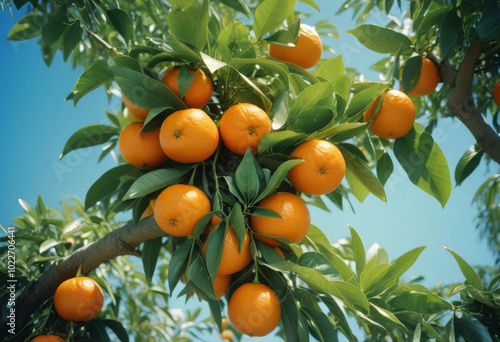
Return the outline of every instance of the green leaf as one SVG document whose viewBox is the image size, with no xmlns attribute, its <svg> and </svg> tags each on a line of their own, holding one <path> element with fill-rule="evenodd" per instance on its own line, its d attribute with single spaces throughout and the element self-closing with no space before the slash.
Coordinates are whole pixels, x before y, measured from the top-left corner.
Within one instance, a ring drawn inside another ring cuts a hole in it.
<svg viewBox="0 0 500 342">
<path fill-rule="evenodd" d="M 274 190 L 278 188 L 291 169 L 295 166 L 303 162 L 303 159 L 297 159 L 291 160 L 285 162 L 281 164 L 271 177 L 265 188 L 255 201 L 256 203 L 259 202 L 271 194 Z"/>
<path fill-rule="evenodd" d="M 151 109 L 148 114 L 145 121 L 144 122 L 143 127 L 140 133 L 146 133 L 154 130 L 160 127 L 167 115 L 172 112 L 172 109 L 167 107 L 161 107 L 159 108 Z"/>
<path fill-rule="evenodd" d="M 444 248 L 452 254 L 458 264 L 463 275 L 464 275 L 466 279 L 469 283 L 471 285 L 476 289 L 480 291 L 483 291 L 484 289 L 483 285 L 479 277 L 472 267 L 462 258 L 456 253 L 450 249 L 445 247 L 442 248 Z"/>
<path fill-rule="evenodd" d="M 223 250 L 226 231 L 225 227 L 222 225 L 218 225 L 210 232 L 207 243 L 207 247 L 206 252 L 204 256 L 205 257 L 207 270 L 209 275 L 214 279 L 218 271 Z"/>
<path fill-rule="evenodd" d="M 109 342 L 111 341 L 109 337 L 104 324 L 101 324 L 99 320 L 93 320 L 86 326 L 86 330 L 87 330 L 92 340 L 100 342 Z"/>
<path fill-rule="evenodd" d="M 323 63 L 316 69 L 315 76 L 320 77 L 328 81 L 334 82 L 340 76 L 346 74 L 344 63 L 341 55 L 339 55 L 329 59 L 324 63 Z"/>
<path fill-rule="evenodd" d="M 7 37 L 8 40 L 16 41 L 20 41 L 34 38 L 41 34 L 41 29 L 46 21 L 46 17 L 41 15 L 30 13 L 21 18 L 12 28 L 9 33 Z"/>
<path fill-rule="evenodd" d="M 453 306 L 452 304 L 429 290 L 423 286 L 418 284 L 410 284 L 408 285 L 401 285 L 394 291 L 394 295 L 389 302 L 391 306 L 396 308 L 424 314 L 428 314 L 439 313 L 446 310 L 452 310 Z"/>
<path fill-rule="evenodd" d="M 263 175 L 262 170 L 256 160 L 250 148 L 248 148 L 245 154 L 243 159 L 240 164 L 236 170 L 235 175 L 235 181 L 240 193 L 242 194 L 247 203 L 250 203 L 257 197 L 259 189 L 260 184 L 263 179 Z"/>
<path fill-rule="evenodd" d="M 336 124 L 318 132 L 310 136 L 311 139 L 321 139 L 328 138 L 328 140 L 335 142 L 341 142 L 358 136 L 367 131 L 370 123 L 359 123 L 348 123 Z"/>
<path fill-rule="evenodd" d="M 117 189 L 120 184 L 120 180 L 119 178 L 136 169 L 133 165 L 124 164 L 111 169 L 104 173 L 89 189 L 86 195 L 85 202 L 85 208 L 88 209 L 107 196 L 111 194 Z"/>
<path fill-rule="evenodd" d="M 316 326 L 318 330 L 313 330 L 315 334 L 319 334 L 321 341 L 328 342 L 338 342 L 337 330 L 334 324 L 330 321 L 329 317 L 322 312 L 317 310 L 314 310 L 307 313 Z"/>
<path fill-rule="evenodd" d="M 64 243 L 68 243 L 65 241 L 59 241 L 52 239 L 50 239 L 45 241 L 40 245 L 39 249 L 39 253 L 42 254 L 54 247 Z"/>
<path fill-rule="evenodd" d="M 455 181 L 457 186 L 461 184 L 477 167 L 479 164 L 483 155 L 484 155 L 484 150 L 477 144 L 472 145 L 462 156 L 458 162 L 455 171 Z"/>
<path fill-rule="evenodd" d="M 208 34 L 209 4 L 209 0 L 203 0 L 201 4 L 197 1 L 189 1 L 179 2 L 178 5 L 171 9 L 166 18 L 169 28 L 174 36 L 183 41 L 190 44 L 201 51 L 205 47 Z"/>
<path fill-rule="evenodd" d="M 177 284 L 180 279 L 191 248 L 191 240 L 186 240 L 181 244 L 177 248 L 173 253 L 169 263 L 168 270 L 168 283 L 171 295 L 172 295 Z"/>
<path fill-rule="evenodd" d="M 478 34 L 482 41 L 490 42 L 491 41 L 498 40 L 500 37 L 500 9 L 496 3 L 492 2 L 487 2 L 487 3 L 477 27 Z"/>
<path fill-rule="evenodd" d="M 354 253 L 354 260 L 356 264 L 356 272 L 359 278 L 362 272 L 366 262 L 366 255 L 363 243 L 359 235 L 355 229 L 353 227 L 349 226 Z"/>
<path fill-rule="evenodd" d="M 341 280 L 340 274 L 337 268 L 323 255 L 319 253 L 315 252 L 306 252 L 301 255 L 296 263 L 300 266 L 305 267 L 316 270 L 324 276 L 329 280 Z"/>
<path fill-rule="evenodd" d="M 325 107 L 334 108 L 333 86 L 328 82 L 324 83 L 320 83 L 314 84 L 306 88 L 298 95 L 289 111 L 288 124 L 293 124 L 298 118 L 303 117 L 307 118 L 311 115 L 313 115 L 318 107 Z"/>
<path fill-rule="evenodd" d="M 241 252 L 245 238 L 246 229 L 245 228 L 245 222 L 242 210 L 240 203 L 236 203 L 230 213 L 229 218 L 229 222 L 231 227 L 233 228 L 238 240 L 239 252 Z"/>
<path fill-rule="evenodd" d="M 319 12 L 320 12 L 320 9 L 318 5 L 312 0 L 298 0 L 306 4 L 315 9 Z"/>
<path fill-rule="evenodd" d="M 59 9 L 50 13 L 45 24 L 42 28 L 41 32 L 43 41 L 45 45 L 53 45 L 61 38 L 68 27 L 69 20 L 64 11 Z"/>
<path fill-rule="evenodd" d="M 378 159 L 376 164 L 377 176 L 381 183 L 382 183 L 384 186 L 387 181 L 392 173 L 393 173 L 394 167 L 392 160 L 389 154 L 388 154 L 386 150 Z"/>
<path fill-rule="evenodd" d="M 256 54 L 254 46 L 254 42 L 248 31 L 248 28 L 241 22 L 237 21 L 233 21 L 222 30 L 217 39 L 217 45 L 222 57 L 222 61 L 229 63 L 232 58 L 256 58 Z"/>
<path fill-rule="evenodd" d="M 405 331 L 409 331 L 408 330 L 402 322 L 391 312 L 387 310 L 377 306 L 372 303 L 370 303 L 370 306 L 376 310 L 380 315 L 389 320 L 393 323 L 397 325 Z"/>
<path fill-rule="evenodd" d="M 422 67 L 422 56 L 414 56 L 409 58 L 404 65 L 403 70 L 402 80 L 404 92 L 407 94 L 413 90 L 417 83 L 419 79 Z"/>
<path fill-rule="evenodd" d="M 372 24 L 364 24 L 346 32 L 354 35 L 362 45 L 371 50 L 379 53 L 388 54 L 396 54 L 401 47 L 410 47 L 411 43 L 410 39 L 405 35 L 388 28 Z"/>
<path fill-rule="evenodd" d="M 349 102 L 348 106 L 342 119 L 342 121 L 348 121 L 357 120 L 357 118 L 361 117 L 363 113 L 368 107 L 387 87 L 387 83 L 369 82 L 362 83 L 354 84 L 353 87 L 357 85 L 360 86 L 359 91 L 356 92 Z"/>
<path fill-rule="evenodd" d="M 244 14 L 249 18 L 250 18 L 250 11 L 248 7 L 248 6 L 244 0 L 218 0 L 222 3 Z"/>
<path fill-rule="evenodd" d="M 207 295 L 209 299 L 216 299 L 212 281 L 208 273 L 204 263 L 200 255 L 197 256 L 193 263 L 188 267 L 187 271 L 187 275 L 194 283 L 197 286 Z M 220 244 L 217 248 L 223 248 Z M 207 256 L 210 257 L 210 255 Z"/>
<path fill-rule="evenodd" d="M 367 163 L 361 159 L 356 157 L 356 156 L 346 149 L 344 145 L 339 145 L 337 146 L 342 153 L 346 163 L 346 167 L 349 172 L 359 181 L 364 188 L 380 199 L 385 202 L 386 198 L 384 187 L 377 177 L 373 173 Z M 350 184 L 352 184 L 352 179 L 350 179 Z"/>
<path fill-rule="evenodd" d="M 108 17 L 111 24 L 116 30 L 122 36 L 126 42 L 133 42 L 135 37 L 134 26 L 133 22 L 129 15 L 124 11 L 120 9 L 111 9 L 106 12 Z"/>
<path fill-rule="evenodd" d="M 150 109 L 162 107 L 169 107 L 177 110 L 186 109 L 186 105 L 184 103 L 172 90 L 167 87 L 164 83 L 147 76 L 146 75 L 128 68 L 118 67 L 113 67 L 112 70 L 115 76 L 114 79 L 125 95 L 131 102 L 143 108 Z"/>
<path fill-rule="evenodd" d="M 126 330 L 122 324 L 118 321 L 110 319 L 104 319 L 99 321 L 113 331 L 120 341 L 121 342 L 129 342 L 129 339 L 128 334 Z"/>
<path fill-rule="evenodd" d="M 440 32 L 439 43 L 441 54 L 443 57 L 443 59 L 453 57 L 458 47 L 460 38 L 462 34 L 462 21 L 456 12 L 456 9 L 451 9 L 446 15 L 440 27 Z"/>
<path fill-rule="evenodd" d="M 274 211 L 274 210 L 266 208 L 257 207 L 251 214 L 253 216 L 265 217 L 276 218 L 282 219 L 283 217 Z"/>
<path fill-rule="evenodd" d="M 431 135 L 416 125 L 408 134 L 395 140 L 394 149 L 394 154 L 408 175 L 410 181 L 432 196 L 436 198 L 441 204 L 444 207 L 448 200 L 451 192 L 451 182 L 449 168 L 445 156 L 439 147 L 434 141 Z"/>
<path fill-rule="evenodd" d="M 174 168 L 168 168 L 151 171 L 145 174 L 135 181 L 124 196 L 124 200 L 143 197 L 153 192 L 177 183 L 193 168 L 189 166 L 184 167 Z"/>
<path fill-rule="evenodd" d="M 147 241 L 143 244 L 142 255 L 141 255 L 145 276 L 150 283 L 152 280 L 162 244 L 162 236 L 157 238 L 151 239 Z"/>
<path fill-rule="evenodd" d="M 335 118 L 335 113 L 333 109 L 328 107 L 321 106 L 317 106 L 312 112 L 302 112 L 294 118 L 295 119 L 286 127 L 291 130 L 300 131 L 306 133 L 311 133 L 320 130 L 328 125 Z"/>
<path fill-rule="evenodd" d="M 257 40 L 259 40 L 267 33 L 277 28 L 288 18 L 292 15 L 295 6 L 296 0 L 265 0 L 259 5 L 255 11 L 253 27 Z"/>
<path fill-rule="evenodd" d="M 79 20 L 72 23 L 68 28 L 64 34 L 63 39 L 63 58 L 65 62 L 75 48 L 80 42 L 82 38 L 83 30 L 80 25 L 80 21 Z"/>
<path fill-rule="evenodd" d="M 478 319 L 471 315 L 466 312 L 458 310 L 454 312 L 454 319 L 455 333 L 457 337 L 462 337 L 464 341 L 485 342 L 491 342 L 493 341 L 488 330 Z"/>
<path fill-rule="evenodd" d="M 84 96 L 93 90 L 100 86 L 113 80 L 113 72 L 109 69 L 107 60 L 99 60 L 90 65 L 90 67 L 81 74 L 76 83 L 73 93 L 74 94 L 73 99 L 75 107 L 80 100 Z"/>
<path fill-rule="evenodd" d="M 303 133 L 299 133 L 287 130 L 278 132 L 274 132 L 264 135 L 260 141 L 258 147 L 258 154 L 262 153 L 272 149 L 273 152 L 279 152 L 283 150 L 304 140 L 307 136 Z"/>
<path fill-rule="evenodd" d="M 386 263 L 382 263 L 373 266 L 369 268 L 365 268 L 361 273 L 359 278 L 361 289 L 366 290 L 375 285 L 376 285 L 376 282 L 383 278 L 389 270 L 392 264 Z"/>
<path fill-rule="evenodd" d="M 99 145 L 109 141 L 113 137 L 120 134 L 120 132 L 118 128 L 106 125 L 96 124 L 98 125 L 92 125 L 82 128 L 73 134 L 68 140 L 59 158 L 60 160 L 67 154 L 72 151 L 77 149 Z"/>
<path fill-rule="evenodd" d="M 295 46 L 296 43 L 299 36 L 300 26 L 300 18 L 284 28 L 277 31 L 263 40 L 271 44 L 279 45 L 284 46 Z"/>
</svg>

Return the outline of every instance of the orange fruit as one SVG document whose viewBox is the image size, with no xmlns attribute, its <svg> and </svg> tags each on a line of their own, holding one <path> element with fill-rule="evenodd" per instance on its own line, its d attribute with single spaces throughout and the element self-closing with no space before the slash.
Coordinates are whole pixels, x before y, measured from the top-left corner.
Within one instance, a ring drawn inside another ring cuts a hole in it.
<svg viewBox="0 0 500 342">
<path fill-rule="evenodd" d="M 104 299 L 102 290 L 95 280 L 87 277 L 75 277 L 62 282 L 58 287 L 54 295 L 54 305 L 57 312 L 61 318 L 68 321 L 83 322 L 91 319 L 97 316 L 101 311 Z"/>
<path fill-rule="evenodd" d="M 321 195 L 329 193 L 337 188 L 341 182 L 345 174 L 346 166 L 343 156 L 339 149 L 333 144 L 324 140 L 310 140 L 301 144 L 295 148 L 291 155 L 305 161 L 295 166 L 289 171 L 288 176 L 291 183 L 297 190 L 313 195 Z"/>
<path fill-rule="evenodd" d="M 195 163 L 204 161 L 214 153 L 219 143 L 219 133 L 217 127 L 213 121 L 206 113 L 199 109 L 187 109 L 174 112 L 165 119 L 161 127 L 160 134 L 160 141 L 161 147 L 166 155 L 172 160 L 183 163 Z"/>
<path fill-rule="evenodd" d="M 229 227 L 228 231 L 225 237 L 224 244 L 217 276 L 222 275 L 229 275 L 237 272 L 243 269 L 251 262 L 252 258 L 250 247 L 250 237 L 247 231 L 245 231 L 245 236 L 241 252 L 239 250 L 238 238 L 232 227 Z M 219 222 L 223 221 L 218 217 L 213 217 L 211 223 L 212 230 Z M 207 247 L 209 237 L 203 246 L 205 251 Z"/>
<path fill-rule="evenodd" d="M 149 109 L 145 109 L 135 105 L 127 98 L 122 93 L 122 99 L 125 105 L 129 112 L 139 119 L 143 121 L 145 121 L 150 111 Z"/>
<path fill-rule="evenodd" d="M 419 78 L 416 85 L 409 94 L 411 96 L 422 96 L 427 95 L 434 91 L 438 84 L 440 79 L 438 70 L 435 64 L 430 60 L 428 58 L 422 57 L 422 66 Z"/>
<path fill-rule="evenodd" d="M 157 223 L 160 228 L 167 233 L 174 236 L 188 236 L 193 234 L 197 223 L 201 218 L 211 210 L 210 201 L 203 191 L 191 185 L 177 184 L 168 187 L 161 192 L 156 201 L 154 208 L 154 216 Z"/>
<path fill-rule="evenodd" d="M 199 69 L 197 70 L 187 70 L 191 74 L 196 73 L 189 88 L 184 97 L 184 101 L 189 108 L 201 108 L 210 98 L 213 91 L 213 86 L 209 77 L 205 74 L 203 70 Z M 177 96 L 181 97 L 178 85 L 178 77 L 180 72 L 180 68 L 175 68 L 170 70 L 164 75 L 163 80 L 164 84 L 172 90 Z"/>
<path fill-rule="evenodd" d="M 496 104 L 500 106 L 500 81 L 498 81 L 495 86 L 493 92 L 493 97 L 496 103 Z"/>
<path fill-rule="evenodd" d="M 215 278 L 214 283 L 213 283 L 215 291 L 216 297 L 218 299 L 222 298 L 225 294 L 230 284 L 231 279 L 231 275 L 217 275 Z M 225 326 L 222 327 L 224 330 Z M 226 321 L 226 325 L 227 325 L 227 319 Z M 223 322 L 224 324 L 224 320 L 223 318 Z"/>
<path fill-rule="evenodd" d="M 228 320 L 226 318 L 222 318 L 221 323 L 222 330 L 223 329 L 225 329 L 228 325 Z"/>
<path fill-rule="evenodd" d="M 119 149 L 124 159 L 133 166 L 140 167 L 144 166 L 149 168 L 156 167 L 166 162 L 168 159 L 161 147 L 159 138 L 160 136 L 160 130 L 156 129 L 146 133 L 140 134 L 144 123 L 136 122 L 130 124 L 124 128 L 119 137 L 118 143 Z"/>
<path fill-rule="evenodd" d="M 219 127 L 221 137 L 225 146 L 231 151 L 240 155 L 244 155 L 249 146 L 255 155 L 259 143 L 263 136 L 267 134 L 271 131 L 271 122 L 267 114 L 260 108 L 252 104 L 246 103 L 242 103 L 230 107 L 223 115 Z"/>
<path fill-rule="evenodd" d="M 320 37 L 314 28 L 305 24 L 301 24 L 298 39 L 294 47 L 281 46 L 277 45 L 270 45 L 269 53 L 270 57 L 286 62 L 295 64 L 305 69 L 310 68 L 316 65 L 320 59 L 323 49 Z"/>
<path fill-rule="evenodd" d="M 271 236 L 286 238 L 296 243 L 300 242 L 306 235 L 309 229 L 311 220 L 309 211 L 306 205 L 297 195 L 285 192 L 274 194 L 266 198 L 259 203 L 259 207 L 273 210 L 283 218 L 276 218 L 255 216 L 251 215 L 251 228 L 255 233 L 264 234 Z M 273 247 L 280 245 L 277 241 L 268 237 L 256 234 L 255 238 Z"/>
<path fill-rule="evenodd" d="M 401 91 L 395 90 L 390 90 L 385 93 L 383 101 L 371 124 L 370 129 L 374 134 L 385 139 L 392 139 L 401 137 L 407 134 L 413 126 L 415 119 L 415 109 L 413 104 L 409 97 Z M 371 119 L 377 107 L 382 95 L 381 95 L 371 104 L 364 114 L 364 121 L 367 122 Z"/>
<path fill-rule="evenodd" d="M 221 336 L 222 340 L 226 340 L 233 341 L 234 339 L 234 335 L 232 331 L 230 330 L 225 330 L 220 334 L 220 338 Z"/>
<path fill-rule="evenodd" d="M 58 336 L 54 335 L 40 335 L 31 340 L 31 342 L 65 342 L 67 341 Z"/>
<path fill-rule="evenodd" d="M 247 283 L 239 287 L 233 294 L 230 299 L 228 306 L 228 314 L 229 320 L 235 329 L 244 334 L 251 336 L 264 336 L 272 332 L 276 327 L 280 321 L 281 311 L 280 300 L 274 291 L 266 285 L 254 283 Z"/>
</svg>

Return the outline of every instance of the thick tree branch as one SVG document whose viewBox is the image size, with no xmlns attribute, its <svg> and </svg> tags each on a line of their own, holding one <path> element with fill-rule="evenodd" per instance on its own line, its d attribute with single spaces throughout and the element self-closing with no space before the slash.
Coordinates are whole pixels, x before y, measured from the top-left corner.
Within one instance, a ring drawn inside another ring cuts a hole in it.
<svg viewBox="0 0 500 342">
<path fill-rule="evenodd" d="M 131 222 L 120 228 L 109 233 L 100 239 L 88 245 L 77 250 L 72 254 L 62 259 L 53 265 L 38 278 L 16 301 L 16 324 L 19 330 L 29 321 L 31 315 L 47 300 L 53 296 L 57 287 L 65 280 L 76 276 L 79 267 L 82 265 L 82 274 L 87 275 L 101 264 L 118 256 L 127 255 L 140 255 L 136 248 L 141 244 L 148 240 L 166 235 L 158 226 L 154 219 L 154 215 L 144 219 L 136 226 Z M 6 316 L 9 314 L 5 312 L 6 307 L 2 305 L 0 339 L 6 338 L 7 334 Z"/>
<path fill-rule="evenodd" d="M 440 69 L 441 80 L 445 83 L 451 85 L 454 89 L 448 100 L 447 104 L 449 111 L 457 117 L 468 129 L 473 135 L 478 143 L 489 156 L 500 165 L 500 137 L 486 121 L 476 105 L 471 91 L 475 67 L 477 61 L 482 52 L 485 43 L 473 43 L 468 49 L 458 71 L 455 71 L 445 63 Z"/>
</svg>

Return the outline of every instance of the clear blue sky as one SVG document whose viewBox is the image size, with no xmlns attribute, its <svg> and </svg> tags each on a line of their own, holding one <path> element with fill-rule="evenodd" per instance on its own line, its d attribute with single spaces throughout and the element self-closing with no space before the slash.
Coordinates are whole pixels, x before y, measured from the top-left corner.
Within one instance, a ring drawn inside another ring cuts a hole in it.
<svg viewBox="0 0 500 342">
<path fill-rule="evenodd" d="M 59 208 L 62 193 L 76 196 L 83 200 L 90 185 L 104 172 L 115 165 L 110 156 L 97 165 L 100 146 L 70 154 L 59 162 L 58 157 L 65 143 L 72 133 L 83 126 L 104 122 L 104 109 L 116 109 L 108 103 L 103 90 L 98 90 L 85 97 L 75 109 L 72 102 L 63 102 L 64 98 L 72 89 L 82 69 L 72 70 L 71 66 L 63 62 L 61 53 L 57 54 L 51 67 L 47 68 L 42 59 L 40 49 L 35 40 L 24 42 L 10 42 L 5 39 L 10 29 L 23 13 L 15 12 L 15 18 L 11 18 L 9 12 L 0 13 L 0 78 L 0 95 L 3 119 L 0 128 L 0 141 L 3 165 L 0 171 L 2 195 L 0 199 L 0 224 L 10 224 L 12 217 L 22 214 L 22 210 L 16 201 L 21 198 L 34 206 L 38 194 L 42 195 L 47 205 Z M 332 214 L 311 207 L 312 222 L 323 230 L 332 242 L 349 235 L 348 223 L 357 229 L 367 249 L 376 242 L 387 250 L 392 260 L 409 250 L 422 245 L 428 246 L 404 278 L 417 274 L 425 276 L 424 286 L 433 286 L 440 280 L 447 284 L 463 281 L 463 277 L 452 257 L 441 246 L 452 248 L 472 265 L 493 265 L 493 258 L 484 241 L 480 241 L 473 222 L 476 212 L 471 203 L 472 195 L 489 174 L 483 165 L 460 187 L 454 187 L 449 201 L 445 209 L 434 199 L 410 183 L 401 167 L 396 163 L 396 170 L 386 188 L 388 203 L 384 203 L 370 195 L 363 204 L 355 203 L 356 215 L 348 209 L 342 212 L 332 205 Z M 327 41 L 337 53 L 343 55 L 345 65 L 365 72 L 368 80 L 377 81 L 377 75 L 368 69 L 371 64 L 384 56 L 373 53 L 362 47 L 352 36 L 341 32 L 356 26 L 350 20 L 351 13 L 339 18 L 333 15 L 339 3 L 322 0 L 317 2 L 323 10 L 321 14 L 305 20 L 306 23 L 312 24 L 321 19 L 328 19 L 339 26 L 340 40 Z M 457 162 L 464 151 L 474 143 L 472 136 L 457 121 L 441 120 L 435 137 L 447 158 L 452 173 Z M 372 22 L 382 24 L 387 20 L 383 17 L 373 16 Z M 276 340 L 269 338 L 256 340 L 269 341 Z M 334 56 L 327 51 L 324 56 Z M 183 301 L 173 301 L 181 306 Z"/>
</svg>

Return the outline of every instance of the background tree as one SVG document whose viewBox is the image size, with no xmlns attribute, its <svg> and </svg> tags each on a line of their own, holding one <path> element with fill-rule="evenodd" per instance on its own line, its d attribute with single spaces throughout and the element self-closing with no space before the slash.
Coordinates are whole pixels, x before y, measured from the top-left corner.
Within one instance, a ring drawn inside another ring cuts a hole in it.
<svg viewBox="0 0 500 342">
<path fill-rule="evenodd" d="M 146 130 L 152 130 L 174 111 L 185 108 L 174 93 L 157 80 L 165 66 L 180 65 L 197 66 L 212 76 L 216 94 L 205 108 L 216 121 L 233 103 L 251 102 L 266 110 L 272 118 L 274 131 L 259 143 L 257 158 L 248 153 L 243 157 L 216 152 L 214 159 L 192 167 L 170 163 L 158 170 L 140 169 L 123 164 L 105 173 L 90 189 L 85 202 L 87 211 L 98 205 L 106 222 L 118 212 L 133 209 L 134 221 L 51 265 L 17 300 L 28 316 L 50 298 L 58 284 L 64 279 L 74 276 L 83 262 L 82 273 L 87 274 L 100 264 L 120 255 L 137 253 L 136 247 L 144 243 L 141 250 L 147 278 L 152 279 L 155 263 L 163 247 L 181 266 L 169 271 L 170 291 L 185 270 L 188 281 L 183 294 L 194 290 L 209 303 L 213 320 L 221 327 L 220 301 L 213 300 L 210 277 L 217 268 L 217 261 L 200 262 L 201 258 L 186 258 L 186 245 L 193 251 L 210 216 L 200 221 L 193 239 L 165 238 L 152 219 L 138 220 L 161 188 L 179 182 L 199 185 L 211 198 L 214 209 L 234 227 L 240 240 L 249 216 L 256 215 L 256 203 L 276 190 L 294 190 L 283 179 L 297 161 L 288 157 L 295 146 L 306 140 L 323 139 L 336 143 L 346 162 L 348 187 L 342 186 L 324 196 L 340 207 L 350 193 L 362 202 L 369 192 L 385 201 L 384 184 L 392 172 L 393 164 L 388 150 L 392 149 L 411 181 L 433 196 L 444 206 L 452 189 L 446 159 L 430 134 L 438 111 L 429 109 L 431 122 L 425 130 L 418 124 L 404 137 L 389 142 L 368 132 L 369 124 L 361 121 L 364 110 L 389 87 L 400 81 L 408 93 L 415 87 L 421 73 L 420 57 L 412 57 L 413 52 L 428 55 L 440 68 L 441 80 L 447 84 L 429 98 L 441 99 L 434 104 L 440 107 L 447 101 L 450 112 L 460 118 L 475 136 L 480 147 L 467 152 L 455 172 L 458 184 L 479 164 L 483 151 L 498 163 L 498 135 L 483 119 L 473 100 L 471 86 L 475 65 L 479 57 L 496 73 L 498 37 L 489 34 L 498 30 L 495 14 L 499 10 L 494 3 L 468 3 L 412 2 L 408 14 L 413 20 L 413 37 L 397 32 L 395 20 L 386 27 L 362 25 L 351 31 L 366 47 L 394 57 L 377 64 L 377 68 L 389 68 L 388 83 L 357 82 L 358 74 L 347 74 L 340 56 L 325 61 L 312 73 L 294 65 L 263 58 L 268 42 L 284 45 L 297 42 L 300 20 L 293 12 L 295 1 L 195 1 L 121 4 L 115 3 L 33 3 L 33 13 L 22 18 L 9 35 L 9 39 L 25 39 L 40 36 L 47 63 L 57 47 L 76 64 L 88 66 L 68 98 L 76 103 L 87 93 L 103 84 L 111 94 L 113 80 L 133 104 L 150 110 L 144 125 Z M 423 248 L 414 249 L 390 264 L 384 250 L 374 245 L 367 258 L 362 242 L 355 230 L 351 228 L 351 245 L 333 247 L 316 227 L 312 226 L 301 250 L 296 244 L 285 243 L 285 262 L 264 244 L 252 240 L 254 263 L 233 280 L 228 296 L 242 283 L 257 275 L 279 294 L 283 311 L 281 334 L 288 340 L 307 340 L 310 333 L 319 340 L 335 339 L 338 330 L 351 340 L 355 340 L 341 308 L 350 313 L 365 330 L 369 340 L 379 340 L 383 337 L 445 340 L 481 338 L 487 341 L 498 338 L 495 311 L 498 307 L 497 277 L 487 286 L 459 256 L 453 253 L 468 282 L 463 285 L 449 287 L 447 296 L 460 292 L 462 301 L 452 303 L 420 285 L 399 283 L 397 279 L 413 264 Z M 102 158 L 117 145 L 117 136 L 124 127 L 123 112 L 107 113 L 111 124 L 89 126 L 75 133 L 66 144 L 62 156 L 78 148 L 106 143 Z M 376 3 L 351 1 L 341 8 L 354 7 L 363 18 Z M 105 332 L 98 320 L 87 324 L 80 330 L 93 337 Z M 301 194 L 307 203 L 325 206 L 321 196 Z M 330 23 L 317 23 L 317 31 L 335 33 L 335 29 Z M 483 110 L 491 116 L 494 106 L 492 97 L 487 97 Z M 222 245 L 213 242 L 208 252 L 220 255 Z M 248 16 L 252 22 L 233 21 L 238 12 Z M 393 2 L 381 0 L 379 6 L 389 12 Z M 486 73 L 482 79 L 493 87 L 494 75 Z M 450 66 L 437 62 L 436 54 L 449 60 Z M 442 323 L 442 314 L 453 312 L 447 324 Z M 420 106 L 419 113 L 429 105 L 426 101 L 415 100 Z M 187 67 L 183 73 L 186 85 L 191 83 Z M 345 266 L 344 260 L 351 260 L 356 272 Z M 30 334 L 38 329 L 28 324 L 25 331 Z M 100 246 L 107 246 L 105 253 L 96 253 Z M 261 210 L 259 216 L 275 215 Z M 314 1 L 303 1 L 316 9 Z M 433 47 L 437 53 L 427 53 Z"/>
</svg>

